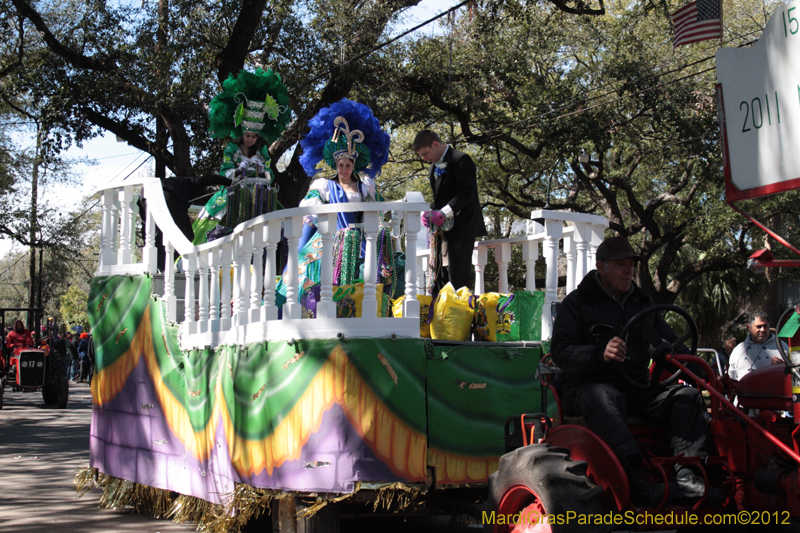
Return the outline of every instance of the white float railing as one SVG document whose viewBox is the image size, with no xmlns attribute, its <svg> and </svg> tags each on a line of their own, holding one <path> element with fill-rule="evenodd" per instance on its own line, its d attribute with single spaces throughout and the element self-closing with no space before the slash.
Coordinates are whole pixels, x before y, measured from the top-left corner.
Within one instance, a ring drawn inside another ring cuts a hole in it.
<svg viewBox="0 0 800 533">
<path fill-rule="evenodd" d="M 97 276 L 156 273 L 155 227 L 161 229 L 166 253 L 163 296 L 168 321 L 181 323 L 181 345 L 186 348 L 278 340 L 348 336 L 380 337 L 384 336 L 419 337 L 419 303 L 416 297 L 416 266 L 414 262 L 406 266 L 404 285 L 406 298 L 402 318 L 378 317 L 376 244 L 380 226 L 380 212 L 392 211 L 402 217 L 408 249 L 416 250 L 421 212 L 429 208 L 425 202 L 371 202 L 340 204 L 288 209 L 262 215 L 237 226 L 230 235 L 195 247 L 180 231 L 167 209 L 160 180 L 153 178 L 141 178 L 105 188 L 102 192 L 101 249 Z M 337 212 L 362 212 L 366 246 L 364 272 L 365 279 L 360 318 L 336 319 L 336 304 L 333 300 L 333 261 L 321 261 L 321 288 L 316 319 L 301 319 L 301 306 L 297 295 L 298 263 L 297 246 L 302 234 L 303 216 L 317 214 L 317 226 L 322 239 L 322 257 L 332 257 Z M 282 228 L 290 249 L 286 272 L 287 292 L 281 320 L 275 307 L 278 245 Z M 146 200 L 147 207 L 144 244 L 140 262 L 134 259 L 137 188 Z M 185 275 L 184 316 L 178 318 L 173 250 L 182 256 L 181 265 Z"/>
<path fill-rule="evenodd" d="M 525 268 L 526 290 L 535 291 L 535 264 L 541 255 L 546 262 L 545 295 L 542 317 L 542 339 L 550 338 L 551 331 L 551 303 L 557 300 L 559 247 L 563 251 L 566 261 L 566 293 L 571 292 L 585 275 L 594 267 L 596 250 L 603 239 L 609 221 L 603 216 L 569 212 L 538 210 L 531 213 L 533 225 L 529 234 L 511 238 L 479 241 L 475 245 L 472 261 L 475 269 L 474 294 L 485 293 L 484 273 L 488 260 L 488 249 L 493 248 L 495 261 L 498 265 L 499 277 L 497 291 L 501 293 L 509 293 L 508 266 L 511 260 L 512 246 L 521 246 Z M 417 258 L 418 285 L 421 293 L 425 293 L 430 273 L 428 267 L 428 250 L 419 250 Z"/>
<path fill-rule="evenodd" d="M 157 273 L 156 226 L 162 231 L 165 254 L 163 298 L 167 321 L 181 323 L 181 345 L 186 348 L 308 338 L 333 338 L 338 336 L 379 337 L 386 336 L 419 337 L 419 303 L 415 295 L 425 292 L 429 263 L 425 229 L 421 227 L 420 214 L 428 208 L 420 193 L 408 193 L 404 201 L 351 203 L 287 209 L 263 215 L 238 225 L 230 235 L 196 247 L 181 233 L 168 210 L 159 178 L 142 178 L 108 186 L 102 192 L 101 250 L 97 276 Z M 475 273 L 474 293 L 485 293 L 484 272 L 490 247 L 499 268 L 498 292 L 508 292 L 508 269 L 512 246 L 521 246 L 526 272 L 526 290 L 535 290 L 535 264 L 540 255 L 546 260 L 545 297 L 542 315 L 542 339 L 550 338 L 551 303 L 557 300 L 559 247 L 566 258 L 567 292 L 571 292 L 594 265 L 595 252 L 609 223 L 603 216 L 541 210 L 532 212 L 533 228 L 529 235 L 477 242 L 473 254 Z M 302 307 L 298 299 L 298 247 L 305 215 L 315 214 L 322 242 L 321 257 L 332 257 L 337 212 L 363 212 L 363 225 L 366 242 L 362 317 L 337 320 L 333 291 L 333 260 L 321 261 L 320 293 L 316 319 L 301 319 Z M 406 250 L 416 250 L 416 261 L 407 259 L 405 269 L 403 318 L 378 317 L 376 240 L 380 229 L 380 213 L 391 211 L 402 217 Z M 285 277 L 287 292 L 281 319 L 276 304 L 278 249 L 282 229 L 290 250 Z M 137 192 L 146 199 L 145 234 L 140 261 L 136 261 L 135 231 L 138 212 Z M 173 253 L 181 254 L 181 266 L 186 280 L 184 295 L 175 294 L 176 270 Z M 183 317 L 177 317 L 178 301 L 182 296 L 184 307 Z"/>
</svg>

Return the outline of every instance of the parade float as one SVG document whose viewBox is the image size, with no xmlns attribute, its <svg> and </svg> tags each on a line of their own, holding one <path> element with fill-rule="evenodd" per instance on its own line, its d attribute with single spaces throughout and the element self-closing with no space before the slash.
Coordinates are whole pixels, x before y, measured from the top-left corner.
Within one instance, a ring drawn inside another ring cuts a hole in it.
<svg viewBox="0 0 800 533">
<path fill-rule="evenodd" d="M 275 531 L 338 530 L 339 510 L 474 514 L 485 497 L 487 481 L 505 450 L 508 414 L 539 411 L 543 392 L 535 373 L 551 328 L 551 305 L 557 298 L 559 264 L 569 292 L 590 269 L 608 221 L 599 216 L 549 211 L 533 212 L 528 233 L 514 238 L 477 242 L 473 256 L 476 296 L 487 294 L 483 277 L 490 247 L 499 270 L 499 292 L 507 306 L 488 305 L 481 316 L 491 333 L 483 338 L 509 340 L 476 342 L 469 329 L 462 339 L 443 338 L 435 316 L 429 325 L 427 229 L 421 227 L 420 214 L 429 208 L 419 193 L 408 193 L 404 201 L 352 203 L 285 209 L 263 214 L 236 226 L 229 235 L 194 246 L 176 225 L 168 211 L 160 180 L 148 178 L 110 184 L 101 191 L 102 218 L 100 256 L 88 303 L 97 357 L 92 387 L 91 465 L 75 479 L 79 490 L 103 489 L 102 504 L 193 522 L 206 531 L 235 531 L 250 518 L 269 511 Z M 279 255 L 277 251 L 283 234 L 291 251 L 297 248 L 305 215 L 316 214 L 322 257 L 330 257 L 338 211 L 362 211 L 365 240 L 364 282 L 345 296 L 357 299 L 358 316 L 343 313 L 342 287 L 333 286 L 333 262 L 322 260 L 320 289 L 314 317 L 307 314 L 296 296 L 298 256 L 290 253 L 283 278 L 288 291 L 281 309 L 275 305 Z M 395 311 L 387 314 L 377 279 L 377 242 L 384 212 L 392 212 L 408 260 L 400 284 L 404 298 L 391 303 Z M 508 268 L 513 247 L 520 247 L 526 271 L 526 291 L 516 299 L 534 302 L 533 312 L 509 303 Z M 543 290 L 536 289 L 534 269 L 540 250 L 547 267 Z M 144 246 L 136 248 L 134 233 L 137 217 L 144 214 Z M 156 226 L 162 234 L 167 260 L 157 265 Z M 139 197 L 146 199 L 146 213 L 139 213 Z"/>
</svg>

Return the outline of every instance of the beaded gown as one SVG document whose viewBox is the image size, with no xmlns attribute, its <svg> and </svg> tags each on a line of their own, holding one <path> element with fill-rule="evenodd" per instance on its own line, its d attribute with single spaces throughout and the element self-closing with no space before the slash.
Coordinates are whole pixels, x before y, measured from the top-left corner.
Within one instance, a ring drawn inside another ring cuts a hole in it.
<svg viewBox="0 0 800 533">
<path fill-rule="evenodd" d="M 198 215 L 192 226 L 194 235 L 193 244 L 197 245 L 207 242 L 207 234 L 214 229 L 225 214 L 228 208 L 227 201 L 229 187 L 223 187 L 212 196 Z M 235 175 L 235 171 L 243 161 L 248 160 L 260 163 L 263 167 L 270 184 L 274 183 L 270 167 L 270 158 L 268 149 L 265 145 L 251 157 L 247 158 L 238 144 L 231 142 L 226 147 L 218 175 L 224 176 L 233 181 Z M 245 220 L 237 220 L 241 222 Z"/>
<path fill-rule="evenodd" d="M 337 231 L 334 241 L 334 250 L 340 249 L 339 253 L 334 252 L 334 284 L 347 284 L 355 282 L 360 276 L 360 269 L 364 251 L 363 233 L 357 228 L 349 228 L 350 224 L 361 223 L 362 214 L 358 212 L 350 212 L 337 214 Z M 304 232 L 298 247 L 298 300 L 320 282 L 321 272 L 320 260 L 322 248 L 321 236 L 316 229 L 316 215 L 307 215 L 304 219 Z M 359 192 L 346 193 L 336 181 L 323 178 L 317 179 L 311 184 L 309 191 L 299 205 L 300 207 L 338 203 L 374 201 L 383 201 L 382 196 L 377 193 L 374 180 L 364 176 L 359 183 Z M 284 305 L 286 298 L 286 274 L 285 272 L 276 289 L 276 306 Z M 351 253 L 341 253 L 341 247 L 350 248 L 344 246 L 348 240 L 356 242 L 356 257 Z"/>
</svg>

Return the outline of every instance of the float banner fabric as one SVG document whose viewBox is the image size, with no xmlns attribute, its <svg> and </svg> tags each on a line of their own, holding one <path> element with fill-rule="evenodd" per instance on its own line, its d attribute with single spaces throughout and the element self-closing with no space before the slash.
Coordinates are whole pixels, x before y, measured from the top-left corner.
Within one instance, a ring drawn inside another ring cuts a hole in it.
<svg viewBox="0 0 800 533">
<path fill-rule="evenodd" d="M 163 302 L 151 296 L 150 276 L 118 276 L 93 279 L 88 308 L 97 347 L 97 365 L 92 387 L 91 465 L 107 475 L 220 503 L 239 481 L 260 488 L 302 492 L 351 493 L 361 483 L 426 483 L 429 468 L 434 468 L 437 483 L 463 484 L 486 481 L 504 452 L 504 422 L 509 415 L 539 410 L 540 391 L 534 374 L 542 352 L 540 346 L 451 351 L 450 357 L 439 357 L 431 341 L 420 339 L 357 339 L 266 342 L 182 351 L 178 339 L 179 326 L 165 322 Z"/>
</svg>

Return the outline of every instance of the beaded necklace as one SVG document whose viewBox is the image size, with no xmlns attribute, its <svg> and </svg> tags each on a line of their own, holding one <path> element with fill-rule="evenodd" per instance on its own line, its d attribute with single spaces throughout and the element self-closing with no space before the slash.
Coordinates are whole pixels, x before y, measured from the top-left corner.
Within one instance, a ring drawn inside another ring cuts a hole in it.
<svg viewBox="0 0 800 533">
<path fill-rule="evenodd" d="M 347 285 L 354 284 L 359 277 L 359 261 L 362 237 L 361 230 L 356 228 L 344 229 L 338 231 L 334 240 L 334 276 L 333 283 L 336 285 Z"/>
<path fill-rule="evenodd" d="M 376 283 L 387 285 L 389 286 L 389 292 L 383 291 L 391 297 L 394 293 L 397 282 L 397 278 L 392 236 L 390 228 L 382 227 L 379 232 L 378 239 L 379 247 L 377 253 L 377 276 Z"/>
</svg>

